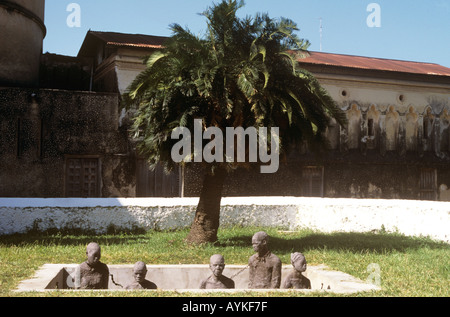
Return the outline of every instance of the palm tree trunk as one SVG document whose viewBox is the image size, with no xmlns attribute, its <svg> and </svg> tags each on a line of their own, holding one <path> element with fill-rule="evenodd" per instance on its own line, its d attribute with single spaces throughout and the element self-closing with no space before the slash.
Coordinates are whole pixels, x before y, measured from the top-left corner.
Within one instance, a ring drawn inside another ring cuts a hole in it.
<svg viewBox="0 0 450 317">
<path fill-rule="evenodd" d="M 212 243 L 217 241 L 217 236 L 220 220 L 220 213 L 222 193 L 223 186 L 228 172 L 223 168 L 217 168 L 212 172 L 208 172 L 204 177 L 202 189 L 194 220 L 189 233 L 186 239 L 188 243 L 197 244 L 212 242 Z"/>
</svg>

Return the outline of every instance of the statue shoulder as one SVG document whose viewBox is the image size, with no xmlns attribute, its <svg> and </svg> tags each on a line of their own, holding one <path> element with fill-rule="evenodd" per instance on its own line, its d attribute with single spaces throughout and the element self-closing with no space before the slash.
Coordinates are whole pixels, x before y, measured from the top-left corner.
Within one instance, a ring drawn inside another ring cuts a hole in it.
<svg viewBox="0 0 450 317">
<path fill-rule="evenodd" d="M 281 264 L 282 263 L 279 257 L 276 255 L 272 253 L 270 255 L 271 262 L 272 261 L 277 264 Z"/>
</svg>

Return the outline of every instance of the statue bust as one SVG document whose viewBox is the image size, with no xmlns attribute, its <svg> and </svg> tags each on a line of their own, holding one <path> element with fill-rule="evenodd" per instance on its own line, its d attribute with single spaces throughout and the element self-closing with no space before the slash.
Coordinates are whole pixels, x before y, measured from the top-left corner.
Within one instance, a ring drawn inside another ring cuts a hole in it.
<svg viewBox="0 0 450 317">
<path fill-rule="evenodd" d="M 271 253 L 268 247 L 268 235 L 264 232 L 257 232 L 252 238 L 252 244 L 253 248 L 256 253 L 249 258 L 249 289 L 275 289 L 280 288 L 281 280 L 281 274 L 282 264 L 280 259 L 275 255 Z"/>
<path fill-rule="evenodd" d="M 79 266 L 79 272 L 80 280 L 79 289 L 108 289 L 109 275 L 109 270 L 106 264 L 100 262 L 101 254 L 101 250 L 100 246 L 96 243 L 90 243 L 86 249 L 87 260 Z"/>
<path fill-rule="evenodd" d="M 302 272 L 305 272 L 307 268 L 307 264 L 305 256 L 302 254 L 297 252 L 292 254 L 291 255 L 291 263 L 293 266 L 293 271 L 289 274 L 284 283 L 283 288 L 288 289 L 292 288 L 295 289 L 311 289 L 311 283 L 309 279 L 302 275 Z"/>
<path fill-rule="evenodd" d="M 140 261 L 136 263 L 135 264 L 133 269 L 134 281 L 134 282 L 129 285 L 125 287 L 125 289 L 130 290 L 155 289 L 157 289 L 157 285 L 154 283 L 150 281 L 146 280 L 147 268 L 146 264 L 144 262 Z"/>
<path fill-rule="evenodd" d="M 235 289 L 235 284 L 233 280 L 223 275 L 222 274 L 225 267 L 224 259 L 222 255 L 217 254 L 210 257 L 210 269 L 213 274 L 201 282 L 200 289 Z"/>
</svg>

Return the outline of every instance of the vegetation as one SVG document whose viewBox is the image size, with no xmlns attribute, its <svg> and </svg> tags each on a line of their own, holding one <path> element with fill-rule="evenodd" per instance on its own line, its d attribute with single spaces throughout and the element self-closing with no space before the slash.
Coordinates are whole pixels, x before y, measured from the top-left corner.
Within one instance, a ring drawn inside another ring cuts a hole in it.
<svg viewBox="0 0 450 317">
<path fill-rule="evenodd" d="M 171 135 L 173 130 L 178 127 L 188 128 L 194 136 L 194 119 L 202 119 L 203 130 L 210 128 L 219 129 L 224 136 L 227 128 L 279 128 L 280 149 L 283 154 L 290 149 L 290 145 L 307 143 L 310 149 L 319 152 L 327 147 L 324 132 L 333 118 L 345 126 L 345 115 L 312 75 L 298 66 L 298 58 L 307 55 L 308 41 L 299 38 L 295 32 L 299 30 L 295 22 L 285 18 L 273 19 L 266 14 L 259 14 L 254 17 L 239 18 L 237 12 L 244 5 L 243 1 L 225 0 L 207 9 L 203 14 L 207 21 L 207 30 L 203 37 L 199 37 L 177 24 L 171 26 L 173 34 L 160 51 L 154 53 L 145 60 L 147 69 L 138 76 L 123 96 L 125 105 L 135 111 L 133 131 L 138 140 L 138 146 L 143 156 L 147 158 L 152 167 L 162 163 L 169 172 L 176 166 L 170 153 L 179 140 L 172 140 Z M 203 162 L 206 170 L 195 218 L 186 241 L 198 244 L 216 241 L 219 226 L 220 206 L 223 185 L 230 169 L 242 168 L 259 162 L 227 162 L 225 146 L 221 149 L 213 148 L 224 153 L 224 158 L 213 162 Z"/>
<path fill-rule="evenodd" d="M 381 291 L 355 294 L 349 296 L 369 297 L 378 296 L 409 297 L 448 297 L 450 293 L 450 245 L 443 242 L 437 242 L 427 238 L 413 238 L 397 234 L 381 233 L 342 233 L 326 234 L 318 232 L 304 231 L 288 233 L 269 228 L 222 228 L 218 235 L 218 242 L 214 244 L 186 245 L 185 240 L 187 230 L 168 232 L 151 232 L 139 234 L 124 233 L 98 236 L 58 233 L 4 236 L 0 241 L 0 296 L 27 297 L 46 296 L 50 297 L 97 296 L 124 296 L 123 293 L 101 292 L 74 293 L 61 291 L 44 293 L 13 293 L 20 281 L 31 278 L 38 269 L 44 264 L 82 263 L 85 259 L 85 246 L 94 239 L 102 246 L 102 261 L 108 264 L 133 264 L 140 260 L 153 264 L 208 264 L 210 255 L 218 253 L 223 254 L 227 264 L 247 264 L 248 259 L 253 253 L 251 246 L 251 237 L 256 231 L 265 230 L 271 235 L 270 246 L 274 253 L 278 255 L 284 264 L 290 264 L 290 253 L 298 251 L 304 253 L 310 265 L 326 264 L 330 269 L 346 272 L 364 281 L 370 276 L 367 267 L 374 262 L 381 267 Z M 150 293 L 137 291 L 125 294 L 132 297 L 149 296 L 161 297 L 198 296 L 194 294 L 180 294 L 164 291 Z M 292 293 L 269 292 L 262 294 L 248 294 L 244 296 L 294 296 Z M 347 296 L 343 295 L 316 293 L 308 294 L 296 293 L 295 296 Z M 243 296 L 241 293 L 237 293 L 229 296 Z"/>
</svg>

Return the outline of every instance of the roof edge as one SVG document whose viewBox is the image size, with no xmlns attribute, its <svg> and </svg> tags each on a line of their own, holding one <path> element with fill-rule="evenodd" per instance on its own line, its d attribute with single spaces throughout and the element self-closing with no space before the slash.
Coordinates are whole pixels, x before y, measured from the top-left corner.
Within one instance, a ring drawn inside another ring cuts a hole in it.
<svg viewBox="0 0 450 317">
<path fill-rule="evenodd" d="M 298 58 L 297 61 L 301 64 L 315 65 L 320 66 L 345 68 L 352 69 L 378 71 L 420 75 L 437 76 L 446 78 L 450 76 L 450 69 L 437 63 L 423 62 L 383 58 L 362 56 L 331 53 L 308 51 L 309 56 L 305 58 Z"/>
</svg>

